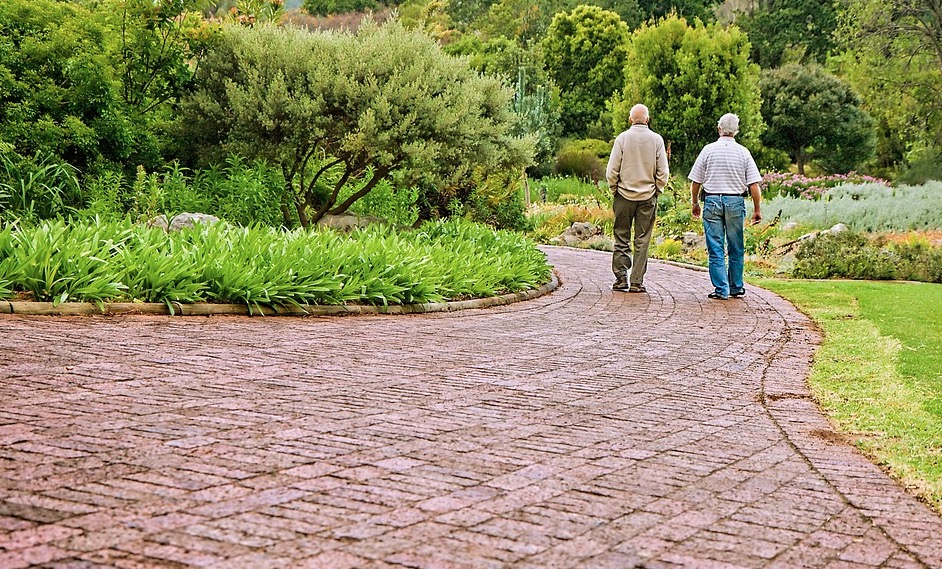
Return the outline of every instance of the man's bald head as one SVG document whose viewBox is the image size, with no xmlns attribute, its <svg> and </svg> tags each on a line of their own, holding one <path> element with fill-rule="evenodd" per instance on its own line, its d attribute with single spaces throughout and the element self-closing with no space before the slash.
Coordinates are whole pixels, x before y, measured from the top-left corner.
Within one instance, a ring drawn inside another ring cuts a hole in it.
<svg viewBox="0 0 942 569">
<path fill-rule="evenodd" d="M 631 108 L 629 116 L 631 124 L 647 124 L 649 117 L 649 110 L 644 104 L 636 104 Z"/>
</svg>

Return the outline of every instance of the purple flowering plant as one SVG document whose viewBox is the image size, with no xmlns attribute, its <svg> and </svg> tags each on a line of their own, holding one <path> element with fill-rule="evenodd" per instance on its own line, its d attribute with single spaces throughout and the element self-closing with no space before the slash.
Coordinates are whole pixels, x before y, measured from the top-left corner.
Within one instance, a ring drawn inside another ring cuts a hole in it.
<svg viewBox="0 0 942 569">
<path fill-rule="evenodd" d="M 767 199 L 778 196 L 784 196 L 814 200 L 818 200 L 832 188 L 846 184 L 878 184 L 888 186 L 889 182 L 872 176 L 850 172 L 846 174 L 835 174 L 810 177 L 787 172 L 771 172 L 764 175 L 760 185 L 763 197 Z"/>
</svg>

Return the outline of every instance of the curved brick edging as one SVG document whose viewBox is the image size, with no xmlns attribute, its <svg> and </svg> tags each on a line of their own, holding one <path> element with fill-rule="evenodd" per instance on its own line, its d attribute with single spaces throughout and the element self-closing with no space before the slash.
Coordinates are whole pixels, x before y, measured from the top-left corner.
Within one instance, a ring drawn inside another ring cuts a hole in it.
<svg viewBox="0 0 942 569">
<path fill-rule="evenodd" d="M 554 271 L 549 282 L 535 289 L 491 297 L 448 302 L 382 306 L 366 305 L 311 305 L 272 307 L 268 306 L 252 307 L 241 304 L 220 304 L 206 303 L 192 304 L 172 303 L 173 311 L 164 303 L 104 303 L 100 306 L 93 303 L 65 303 L 0 301 L 0 313 L 22 315 L 161 315 L 194 316 L 229 315 L 250 316 L 315 316 L 385 314 L 410 314 L 444 312 L 500 306 L 537 298 L 553 291 L 559 286 L 558 276 Z"/>
</svg>

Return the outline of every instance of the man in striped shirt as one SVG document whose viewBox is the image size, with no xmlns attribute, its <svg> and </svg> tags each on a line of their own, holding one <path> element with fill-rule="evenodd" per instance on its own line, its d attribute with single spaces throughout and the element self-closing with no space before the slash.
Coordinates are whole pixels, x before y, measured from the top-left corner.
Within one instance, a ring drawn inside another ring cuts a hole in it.
<svg viewBox="0 0 942 569">
<path fill-rule="evenodd" d="M 723 300 L 742 297 L 745 293 L 743 278 L 744 258 L 744 227 L 746 211 L 745 196 L 751 195 L 754 207 L 753 224 L 761 220 L 759 183 L 762 177 L 749 150 L 736 142 L 734 138 L 739 130 L 739 120 L 737 115 L 729 113 L 722 116 L 718 123 L 719 139 L 703 148 L 695 162 L 688 177 L 692 182 L 692 208 L 694 217 L 701 217 L 700 198 L 704 201 L 702 216 L 708 254 L 709 273 L 714 290 L 708 297 Z"/>
</svg>

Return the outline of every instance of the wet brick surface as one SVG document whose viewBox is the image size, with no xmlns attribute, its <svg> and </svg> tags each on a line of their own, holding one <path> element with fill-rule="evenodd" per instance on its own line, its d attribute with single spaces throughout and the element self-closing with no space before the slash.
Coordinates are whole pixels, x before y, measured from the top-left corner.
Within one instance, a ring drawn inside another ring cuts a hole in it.
<svg viewBox="0 0 942 569">
<path fill-rule="evenodd" d="M 504 307 L 425 315 L 304 318 L 282 317 L 0 317 L 0 569 L 35 567 L 64 569 L 201 567 L 350 569 L 761 568 L 942 568 L 942 521 L 836 436 L 818 411 L 804 382 L 818 335 L 804 316 L 771 293 L 750 289 L 744 300 L 710 301 L 707 274 L 656 262 L 649 269 L 646 294 L 611 293 L 610 256 L 601 252 L 547 248 L 563 285 L 549 296 Z"/>
</svg>

